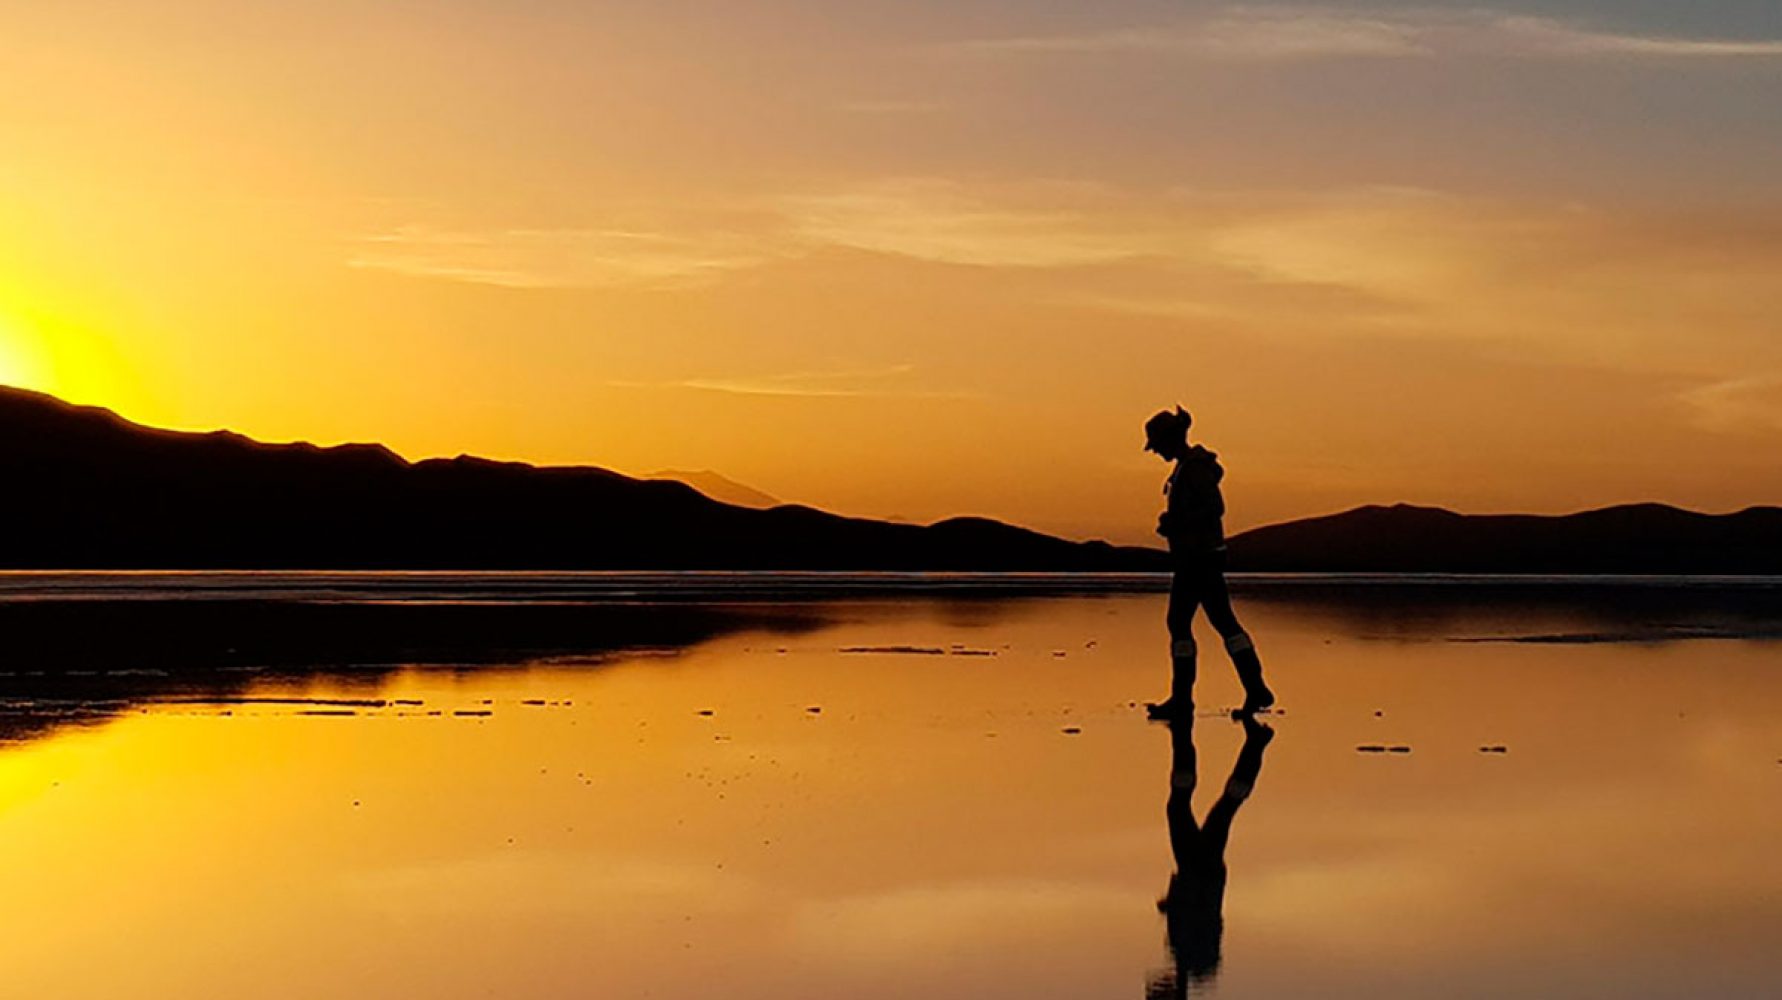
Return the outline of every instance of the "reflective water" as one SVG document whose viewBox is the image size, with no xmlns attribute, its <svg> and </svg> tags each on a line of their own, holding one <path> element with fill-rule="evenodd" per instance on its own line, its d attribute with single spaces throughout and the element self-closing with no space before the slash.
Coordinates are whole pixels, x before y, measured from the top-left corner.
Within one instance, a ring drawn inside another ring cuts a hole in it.
<svg viewBox="0 0 1782 1000">
<path fill-rule="evenodd" d="M 0 665 L 1 995 L 27 997 L 1074 997 L 1777 996 L 1782 979 L 1782 648 L 1764 615 L 1697 598 L 1424 597 L 1277 587 L 1239 597 L 1286 709 L 1250 732 L 1214 711 L 1238 696 L 1223 662 L 1203 665 L 1202 718 L 1174 732 L 1142 718 L 1166 678 L 1159 594 L 957 599 L 912 596 L 745 610 L 686 630 L 508 658 L 477 648 L 469 666 L 353 667 L 345 656 L 322 672 L 217 660 L 190 677 L 160 654 L 61 664 L 42 643 Z"/>
</svg>

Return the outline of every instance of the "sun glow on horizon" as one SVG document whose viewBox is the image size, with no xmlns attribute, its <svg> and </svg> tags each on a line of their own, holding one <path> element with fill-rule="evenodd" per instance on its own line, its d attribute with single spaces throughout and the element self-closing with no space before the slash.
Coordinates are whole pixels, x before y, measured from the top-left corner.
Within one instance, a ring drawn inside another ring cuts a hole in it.
<svg viewBox="0 0 1782 1000">
<path fill-rule="evenodd" d="M 146 394 L 138 370 L 123 357 L 113 339 L 74 323 L 15 309 L 0 312 L 0 385 L 46 393 L 72 403 L 103 406 L 151 423 L 166 422 L 166 415 L 152 406 L 151 394 Z"/>
<path fill-rule="evenodd" d="M 1500 0 L 1463 15 L 1379 2 L 1059 5 L 990 0 L 739 5 L 514 5 L 474 0 L 438 5 L 105 0 L 86 4 L 16 4 L 0 15 L 14 77 L 0 95 L 0 380 L 172 430 L 230 429 L 263 440 L 378 441 L 411 458 L 460 455 L 621 469 L 706 468 L 775 495 L 850 514 L 928 521 L 970 512 L 1067 535 L 1149 544 L 1162 468 L 1133 442 L 1152 410 L 1180 402 L 1227 464 L 1231 530 L 1374 502 L 1552 513 L 1647 498 L 1730 510 L 1782 496 L 1775 437 L 1782 425 L 1782 187 L 1764 155 L 1782 141 L 1770 94 L 1782 76 L 1782 27 L 1695 4 L 1667 12 L 1603 0 Z"/>
<path fill-rule="evenodd" d="M 0 385 L 50 392 L 56 388 L 49 376 L 49 367 L 36 337 L 26 325 L 0 313 Z"/>
</svg>

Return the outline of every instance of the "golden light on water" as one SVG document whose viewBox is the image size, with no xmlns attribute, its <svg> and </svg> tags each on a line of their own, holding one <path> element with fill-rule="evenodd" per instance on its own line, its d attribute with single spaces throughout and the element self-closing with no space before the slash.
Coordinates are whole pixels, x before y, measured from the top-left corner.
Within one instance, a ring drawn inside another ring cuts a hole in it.
<svg viewBox="0 0 1782 1000">
<path fill-rule="evenodd" d="M 1146 975 L 1172 962 L 1158 901 L 1178 870 L 1166 801 L 1181 779 L 1170 734 L 1135 705 L 1164 681 L 1161 595 L 1000 602 L 863 602 L 832 606 L 811 632 L 726 634 L 665 655 L 304 678 L 260 677 L 237 703 L 144 702 L 0 743 L 0 854 L 8 863 L 0 951 L 12 996 L 444 997 L 705 997 L 718 976 L 735 996 L 1136 997 Z M 1639 624 L 1632 613 L 1494 607 L 1382 618 L 1368 602 L 1279 596 L 1242 603 L 1288 706 L 1227 843 L 1217 990 L 1222 997 L 1438 995 L 1450 983 L 1634 981 L 1636 997 L 1769 995 L 1776 967 L 1779 712 L 1771 640 L 1569 643 L 1448 641 L 1492 635 L 1613 633 Z M 1226 788 L 1244 733 L 1216 710 L 1240 695 L 1228 667 L 1213 658 L 1197 690 L 1208 714 L 1193 725 L 1194 817 L 1207 816 Z M 14 711 L 60 712 L 60 699 L 33 700 L 23 675 L 0 681 Z M 902 644 L 989 655 L 908 655 Z M 1364 744 L 1409 745 L 1407 754 L 1357 753 Z M 343 709 L 322 699 L 377 699 L 382 706 Z"/>
</svg>

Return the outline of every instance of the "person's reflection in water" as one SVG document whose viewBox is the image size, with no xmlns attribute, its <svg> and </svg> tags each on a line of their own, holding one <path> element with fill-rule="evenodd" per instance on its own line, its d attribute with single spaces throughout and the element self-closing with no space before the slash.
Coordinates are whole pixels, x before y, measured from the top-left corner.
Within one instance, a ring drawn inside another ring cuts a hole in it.
<svg viewBox="0 0 1782 1000">
<path fill-rule="evenodd" d="M 1154 973 L 1147 986 L 1147 998 L 1186 998 L 1194 986 L 1213 982 L 1220 966 L 1223 925 L 1222 908 L 1228 872 L 1224 857 L 1233 819 L 1254 788 L 1260 774 L 1264 751 L 1275 731 L 1248 715 L 1240 717 L 1246 738 L 1220 797 L 1200 823 L 1194 818 L 1192 799 L 1197 779 L 1197 758 L 1190 717 L 1171 722 L 1172 763 L 1166 815 L 1176 869 L 1157 907 L 1165 916 L 1167 946 L 1172 966 Z"/>
</svg>

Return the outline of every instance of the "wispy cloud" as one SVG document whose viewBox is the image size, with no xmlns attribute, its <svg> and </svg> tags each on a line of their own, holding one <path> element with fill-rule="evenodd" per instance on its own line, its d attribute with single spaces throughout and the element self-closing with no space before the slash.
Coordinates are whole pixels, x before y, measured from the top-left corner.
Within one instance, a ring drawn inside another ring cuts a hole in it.
<svg viewBox="0 0 1782 1000">
<path fill-rule="evenodd" d="M 351 267 L 520 289 L 632 286 L 677 286 L 715 280 L 723 275 L 827 248 L 840 247 L 948 264 L 1016 268 L 1058 268 L 1104 264 L 1160 252 L 1143 230 L 1098 213 L 1096 205 L 1084 203 L 1082 185 L 1002 185 L 991 199 L 967 185 L 942 178 L 882 179 L 771 199 L 750 206 L 752 227 L 748 232 L 673 229 L 672 213 L 664 213 L 663 225 L 637 229 L 511 229 L 468 231 L 409 225 L 353 239 L 347 263 Z"/>
<path fill-rule="evenodd" d="M 1606 32 L 1547 18 L 1502 16 L 1489 22 L 1511 50 L 1529 54 L 1590 55 L 1624 55 L 1687 58 L 1738 58 L 1782 56 L 1782 39 L 1712 39 Z"/>
<path fill-rule="evenodd" d="M 946 105 L 937 101 L 881 99 L 883 100 L 851 100 L 839 102 L 836 106 L 838 110 L 853 114 L 875 116 L 916 116 L 936 114 L 946 109 Z"/>
<path fill-rule="evenodd" d="M 1774 229 L 1745 218 L 1634 216 L 1587 205 L 1488 199 L 1424 191 L 1385 188 L 1336 192 L 1327 197 L 1243 206 L 1205 228 L 1207 259 L 1250 274 L 1263 285 L 1231 297 L 1256 321 L 1269 321 L 1256 292 L 1273 301 L 1275 285 L 1324 310 L 1300 329 L 1425 340 L 1434 337 L 1500 347 L 1504 356 L 1708 378 L 1750 369 L 1773 371 L 1782 354 L 1772 335 L 1782 291 L 1772 277 L 1782 262 L 1782 239 Z M 1698 392 L 1692 402 L 1706 420 L 1750 425 L 1782 414 L 1778 383 L 1737 378 Z M 1712 329 L 1699 343 L 1677 331 Z M 1311 288 L 1334 294 L 1303 298 Z"/>
<path fill-rule="evenodd" d="M 1216 16 L 1162 25 L 1122 28 L 1071 35 L 1010 37 L 976 40 L 957 44 L 956 49 L 989 53 L 1188 54 L 1206 57 L 1252 60 L 1352 57 L 1405 57 L 1431 54 L 1420 36 L 1424 33 L 1417 25 L 1403 21 L 1315 9 L 1234 8 Z"/>
<path fill-rule="evenodd" d="M 1724 342 L 1747 341 L 1751 352 L 1778 357 L 1764 325 L 1782 300 L 1772 274 L 1782 258 L 1782 230 L 1752 218 L 1634 216 L 1573 203 L 1487 198 L 1406 187 L 1361 187 L 1318 192 L 1135 192 L 1090 185 L 970 184 L 932 180 L 891 182 L 794 200 L 788 210 L 802 239 L 936 263 L 1002 269 L 1011 288 L 1064 308 L 1141 317 L 1188 331 L 1237 331 L 1275 338 L 1446 339 L 1513 356 L 1708 378 L 1729 371 L 1722 358 L 1703 360 L 1675 331 L 1711 324 Z M 788 390 L 787 384 L 724 385 L 726 389 Z"/>
<path fill-rule="evenodd" d="M 1108 263 L 1152 252 L 1142 235 L 1081 210 L 1059 207 L 1056 199 L 1049 204 L 1025 205 L 1007 200 L 990 201 L 977 196 L 965 185 L 938 179 L 889 180 L 841 191 L 784 198 L 780 204 L 797 238 L 810 243 L 847 247 L 950 264 L 1034 268 L 1069 267 Z"/>
<path fill-rule="evenodd" d="M 750 396 L 821 398 L 895 397 L 900 398 L 967 398 L 969 393 L 924 388 L 908 384 L 906 377 L 915 373 L 916 367 L 907 363 L 874 368 L 825 370 L 808 370 L 737 376 L 709 376 L 657 381 L 609 381 L 609 385 L 626 388 L 687 389 Z"/>
<path fill-rule="evenodd" d="M 1488 236 L 1501 242 L 1511 232 L 1480 232 L 1488 224 L 1501 231 L 1530 224 L 1525 221 L 1496 221 L 1467 200 L 1415 188 L 1373 187 L 1302 196 L 1177 192 L 1170 196 L 1138 195 L 1086 184 L 972 184 L 933 178 L 890 180 L 781 200 L 794 237 L 809 246 L 839 246 L 937 263 L 1010 269 L 1082 270 L 1087 269 L 1162 270 L 1175 282 L 1214 271 L 1272 285 L 1341 288 L 1384 298 L 1439 296 L 1468 263 L 1468 245 Z M 1178 311 L 1191 300 L 1177 300 L 1165 311 Z"/>
<path fill-rule="evenodd" d="M 722 273 L 759 265 L 775 258 L 776 251 L 759 238 L 733 233 L 678 234 L 620 229 L 509 229 L 477 232 L 407 226 L 358 238 L 347 262 L 351 267 L 514 288 L 600 287 L 626 285 L 672 285 L 701 281 Z"/>
<path fill-rule="evenodd" d="M 1680 401 L 1688 408 L 1696 425 L 1702 429 L 1719 432 L 1755 431 L 1760 432 L 1782 431 L 1782 372 L 1732 378 L 1696 387 L 1680 394 Z"/>
<path fill-rule="evenodd" d="M 709 281 L 770 260 L 803 259 L 820 276 L 826 249 L 844 248 L 886 258 L 871 265 L 900 281 L 925 280 L 898 262 L 1001 271 L 983 295 L 1012 294 L 1067 310 L 1143 318 L 1150 329 L 1241 333 L 1272 338 L 1452 340 L 1502 354 L 1686 376 L 1705 387 L 1684 400 L 1704 426 L 1756 426 L 1769 419 L 1773 388 L 1740 380 L 1729 351 L 1706 360 L 1676 331 L 1711 328 L 1761 372 L 1782 364 L 1770 325 L 1782 298 L 1773 277 L 1782 262 L 1782 228 L 1753 206 L 1733 220 L 1716 216 L 1636 217 L 1575 204 L 1491 199 L 1403 187 L 1352 188 L 1322 192 L 1148 191 L 1082 183 L 904 178 L 825 188 L 746 205 L 758 228 L 749 236 L 664 235 L 667 225 L 620 231 L 503 231 L 493 236 L 409 228 L 360 245 L 358 266 L 522 288 L 602 285 L 631 287 Z M 631 387 L 783 398 L 958 398 L 967 395 L 918 377 L 908 364 L 874 368 L 696 371 Z"/>
<path fill-rule="evenodd" d="M 1715 39 L 1619 32 L 1570 21 L 1487 10 L 1454 11 L 1429 8 L 1359 11 L 1320 6 L 1238 6 L 1223 7 L 1205 16 L 1146 26 L 1132 26 L 1068 35 L 976 39 L 951 46 L 955 51 L 1013 54 L 1178 54 L 1213 60 L 1250 61 L 1288 61 L 1322 59 L 1405 59 L 1455 54 L 1542 57 L 1636 56 L 1688 59 L 1782 57 L 1782 39 Z"/>
<path fill-rule="evenodd" d="M 1323 197 L 1294 199 L 1283 203 L 1254 205 L 1210 226 L 1204 236 L 1210 258 L 1273 283 L 1341 288 L 1387 300 L 1406 302 L 1437 302 L 1480 279 L 1482 270 L 1503 265 L 1482 260 L 1482 248 L 1511 253 L 1555 238 L 1558 221 L 1551 213 L 1526 213 L 1433 191 L 1395 186 L 1346 190 Z"/>
</svg>

